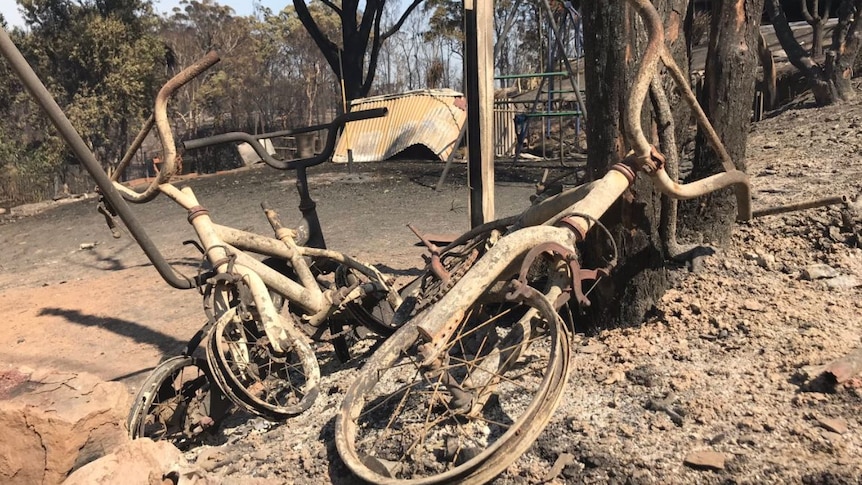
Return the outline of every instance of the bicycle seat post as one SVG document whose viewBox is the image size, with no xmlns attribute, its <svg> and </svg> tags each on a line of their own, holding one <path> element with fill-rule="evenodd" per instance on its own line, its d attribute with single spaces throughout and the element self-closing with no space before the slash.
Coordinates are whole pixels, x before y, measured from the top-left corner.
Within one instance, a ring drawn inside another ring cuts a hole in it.
<svg viewBox="0 0 862 485">
<path fill-rule="evenodd" d="M 299 209 L 302 215 L 302 219 L 299 225 L 297 244 L 322 249 L 326 249 L 326 245 L 316 210 L 316 203 L 311 197 L 309 192 L 306 167 L 301 166 L 296 168 L 296 185 L 300 199 Z M 303 231 L 307 237 L 303 238 Z M 306 239 L 303 243 L 302 239 Z"/>
</svg>

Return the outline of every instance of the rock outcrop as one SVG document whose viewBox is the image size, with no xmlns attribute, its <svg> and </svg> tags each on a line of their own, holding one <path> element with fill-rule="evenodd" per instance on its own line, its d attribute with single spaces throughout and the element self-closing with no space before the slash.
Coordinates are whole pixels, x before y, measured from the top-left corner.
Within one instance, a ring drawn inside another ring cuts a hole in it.
<svg viewBox="0 0 862 485">
<path fill-rule="evenodd" d="M 119 446 L 129 441 L 125 427 L 125 419 L 130 403 L 129 391 L 123 384 L 102 381 L 91 374 L 42 369 L 0 368 L 0 484 L 57 484 L 63 482 L 71 472 L 90 462 L 111 452 Z"/>
</svg>

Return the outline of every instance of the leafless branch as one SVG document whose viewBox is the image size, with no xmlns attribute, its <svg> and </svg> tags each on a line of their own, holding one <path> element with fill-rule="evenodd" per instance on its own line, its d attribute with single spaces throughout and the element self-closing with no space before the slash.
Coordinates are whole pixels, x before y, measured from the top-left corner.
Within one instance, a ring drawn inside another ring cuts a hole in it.
<svg viewBox="0 0 862 485">
<path fill-rule="evenodd" d="M 414 10 L 421 4 L 423 0 L 413 0 L 393 27 L 381 35 L 381 41 L 386 39 L 398 31 L 404 23 L 409 15 Z"/>
</svg>

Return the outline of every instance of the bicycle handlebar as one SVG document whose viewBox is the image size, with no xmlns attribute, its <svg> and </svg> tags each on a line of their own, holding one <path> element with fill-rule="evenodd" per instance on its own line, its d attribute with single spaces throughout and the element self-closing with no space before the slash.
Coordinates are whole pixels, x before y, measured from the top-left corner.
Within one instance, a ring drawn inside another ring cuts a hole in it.
<svg viewBox="0 0 862 485">
<path fill-rule="evenodd" d="M 209 146 L 233 142 L 246 142 L 253 148 L 255 152 L 267 165 L 280 170 L 290 170 L 318 165 L 329 158 L 334 150 L 337 131 L 340 127 L 349 122 L 376 118 L 384 116 L 388 113 L 388 108 L 377 108 L 341 114 L 329 123 L 296 129 L 273 132 L 254 135 L 244 132 L 232 132 L 181 142 L 184 150 L 193 150 Z M 309 158 L 286 160 L 280 160 L 271 156 L 259 140 L 277 137 L 294 135 L 318 131 L 327 129 L 327 137 L 325 145 L 321 153 Z"/>
<path fill-rule="evenodd" d="M 171 96 L 179 89 L 200 74 L 220 61 L 217 51 L 211 51 L 205 56 L 183 70 L 167 82 L 161 89 L 156 98 L 154 109 L 154 116 L 155 124 L 162 146 L 163 163 L 157 176 L 143 192 L 137 192 L 114 181 L 114 185 L 126 201 L 136 203 L 143 203 L 152 200 L 159 192 L 158 186 L 166 182 L 174 175 L 177 166 L 176 161 L 177 155 L 173 135 L 167 115 L 167 103 Z M 148 127 L 149 123 L 145 127 L 146 132 Z"/>
<path fill-rule="evenodd" d="M 698 124 L 704 131 L 706 138 L 719 157 L 725 172 L 686 184 L 680 184 L 672 180 L 661 166 L 648 172 L 652 180 L 661 191 L 671 197 L 679 199 L 691 199 L 730 186 L 734 187 L 738 204 L 738 220 L 750 220 L 752 216 L 749 177 L 743 172 L 737 169 L 690 88 L 687 80 L 666 47 L 663 27 L 661 19 L 652 3 L 647 0 L 629 0 L 643 20 L 648 30 L 648 44 L 636 75 L 628 105 L 623 120 L 636 159 L 643 167 L 651 162 L 653 149 L 643 132 L 639 119 L 642 108 L 659 60 L 665 65 L 685 99 L 696 115 Z"/>
</svg>

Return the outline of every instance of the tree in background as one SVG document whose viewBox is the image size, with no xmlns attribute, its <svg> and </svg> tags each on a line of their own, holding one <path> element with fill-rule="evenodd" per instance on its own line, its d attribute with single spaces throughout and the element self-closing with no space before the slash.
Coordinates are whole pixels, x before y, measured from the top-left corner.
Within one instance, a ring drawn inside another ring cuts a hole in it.
<svg viewBox="0 0 862 485">
<path fill-rule="evenodd" d="M 498 74 L 537 72 L 543 70 L 544 50 L 541 35 L 544 29 L 541 24 L 545 23 L 545 14 L 540 0 L 502 0 L 494 3 L 495 31 L 495 43 L 494 50 L 495 68 Z M 463 2 L 453 0 L 425 0 L 422 11 L 429 15 L 427 28 L 422 37 L 427 41 L 437 41 L 449 46 L 449 51 L 459 57 L 463 57 Z"/>
<path fill-rule="evenodd" d="M 161 80 L 160 72 L 152 67 L 164 63 L 164 48 L 152 30 L 154 18 L 150 2 L 145 0 L 20 0 L 23 17 L 30 30 L 16 33 L 15 39 L 25 56 L 52 92 L 84 139 L 107 167 L 117 163 L 130 134 L 130 128 L 136 130 L 152 102 L 153 94 Z M 26 179 L 34 179 L 38 173 L 42 177 L 64 177 L 68 164 L 74 162 L 63 144 L 41 119 L 41 114 L 26 96 L 17 96 L 6 106 L 19 116 L 4 121 L 4 132 L 16 134 L 17 142 L 27 149 L 13 160 L 19 175 Z"/>
<path fill-rule="evenodd" d="M 862 0 L 838 0 L 837 12 L 838 22 L 833 31 L 831 44 L 825 53 L 825 58 L 819 58 L 815 52 L 807 52 L 795 37 L 779 0 L 766 0 L 766 7 L 780 44 L 787 54 L 789 60 L 805 77 L 818 105 L 822 106 L 849 100 L 857 96 L 850 83 L 853 72 L 853 65 L 859 51 L 862 31 Z M 804 6 L 806 0 L 800 0 Z"/>
<path fill-rule="evenodd" d="M 170 16 L 163 20 L 159 35 L 165 42 L 173 69 L 178 71 L 191 64 L 211 50 L 217 50 L 222 58 L 221 62 L 178 92 L 176 106 L 183 123 L 183 131 L 197 133 L 205 118 L 209 119 L 209 127 L 225 127 L 242 128 L 241 115 L 245 92 L 242 88 L 244 76 L 237 76 L 241 72 L 254 72 L 248 65 L 254 58 L 250 35 L 252 27 L 249 19 L 235 16 L 232 8 L 220 5 L 212 0 L 183 0 Z"/>
<path fill-rule="evenodd" d="M 386 40 L 399 30 L 408 17 L 423 0 L 412 0 L 394 24 L 384 30 L 382 23 L 387 0 L 369 0 L 365 2 L 365 10 L 360 10 L 360 0 L 343 0 L 339 5 L 329 0 L 319 0 L 322 4 L 340 19 L 340 39 L 328 35 L 321 27 L 306 0 L 292 0 L 297 15 L 318 47 L 336 76 L 344 85 L 344 94 L 347 100 L 361 98 L 368 94 L 375 78 L 381 47 Z"/>
<path fill-rule="evenodd" d="M 304 124 L 310 125 L 322 122 L 325 116 L 320 116 L 318 101 L 322 96 L 324 100 L 323 111 L 341 104 L 332 102 L 337 99 L 336 92 L 338 84 L 333 73 L 325 68 L 326 61 L 322 54 L 316 47 L 292 6 L 288 6 L 276 14 L 266 9 L 261 11 L 262 18 L 256 35 L 260 37 L 260 61 L 264 65 L 273 86 L 278 85 L 277 92 L 286 99 L 283 107 L 294 112 Z M 320 4 L 312 4 L 308 7 L 316 17 L 319 29 L 329 36 L 334 36 L 338 32 L 340 19 L 329 9 Z M 280 119 L 287 120 L 289 115 L 286 111 Z M 289 128 L 285 124 L 280 128 Z"/>
<path fill-rule="evenodd" d="M 823 54 L 824 34 L 826 24 L 832 13 L 832 0 L 823 0 L 822 5 L 820 0 L 799 0 L 801 11 L 804 19 L 812 28 L 812 45 L 810 53 L 812 57 L 818 58 Z"/>
</svg>

